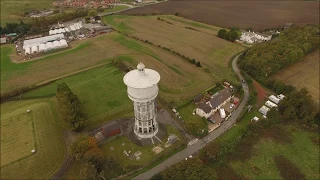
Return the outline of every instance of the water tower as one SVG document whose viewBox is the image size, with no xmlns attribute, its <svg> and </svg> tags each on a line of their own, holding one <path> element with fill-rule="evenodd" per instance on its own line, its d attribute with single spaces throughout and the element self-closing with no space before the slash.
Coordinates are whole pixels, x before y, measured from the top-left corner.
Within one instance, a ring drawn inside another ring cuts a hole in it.
<svg viewBox="0 0 320 180">
<path fill-rule="evenodd" d="M 123 81 L 127 85 L 127 89 L 128 97 L 133 101 L 134 109 L 135 120 L 134 127 L 134 132 L 138 138 L 150 138 L 154 137 L 157 133 L 159 128 L 156 119 L 156 111 L 155 100 L 158 94 L 159 89 L 157 84 L 160 80 L 160 76 L 159 73 L 151 69 L 147 69 L 144 64 L 140 62 L 137 66 L 137 69 L 132 70 L 125 75 Z"/>
</svg>

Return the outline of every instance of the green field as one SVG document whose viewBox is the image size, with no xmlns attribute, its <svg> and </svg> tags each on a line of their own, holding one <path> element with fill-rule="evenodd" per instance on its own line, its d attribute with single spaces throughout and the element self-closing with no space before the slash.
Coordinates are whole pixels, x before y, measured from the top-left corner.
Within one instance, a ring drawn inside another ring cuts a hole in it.
<svg viewBox="0 0 320 180">
<path fill-rule="evenodd" d="M 273 157 L 277 155 L 282 155 L 288 159 L 305 175 L 306 179 L 320 179 L 319 172 L 319 152 L 319 145 L 312 142 L 311 138 L 319 138 L 318 134 L 314 132 L 309 132 L 301 129 L 295 125 L 285 127 L 285 128 L 292 138 L 292 143 L 281 143 L 268 139 L 264 138 L 259 141 L 259 143 L 254 146 L 254 154 L 251 158 L 244 162 L 242 161 L 231 162 L 230 164 L 237 174 L 243 175 L 245 177 L 251 179 L 281 179 L 281 176 L 279 170 L 274 162 Z"/>
<path fill-rule="evenodd" d="M 57 118 L 55 106 L 53 101 L 49 99 L 38 99 L 40 100 L 17 101 L 9 102 L 1 104 L 1 178 L 6 179 L 49 179 L 60 166 L 64 157 L 65 147 L 62 130 Z M 37 153 L 30 153 L 34 148 Z M 29 108 L 31 111 L 29 114 L 26 112 Z"/>
<path fill-rule="evenodd" d="M 1 26 L 5 25 L 5 23 L 10 22 L 16 22 L 20 19 L 24 19 L 24 11 L 27 10 L 31 9 L 44 10 L 45 8 L 48 9 L 51 7 L 51 3 L 55 1 L 53 0 L 40 0 L 36 2 L 33 0 L 1 0 L 1 16 L 0 20 L 1 22 Z"/>
<path fill-rule="evenodd" d="M 126 87 L 122 80 L 124 74 L 118 69 L 110 64 L 87 71 L 71 76 L 64 78 L 44 87 L 25 93 L 22 97 L 26 97 L 30 98 L 34 97 L 45 96 L 55 94 L 57 85 L 59 83 L 65 82 L 77 96 L 78 96 L 84 107 L 84 109 L 88 116 L 89 120 L 85 128 L 92 128 L 108 120 L 112 120 L 116 114 L 121 114 L 122 116 L 132 111 L 132 105 L 130 100 L 127 96 Z"/>
</svg>

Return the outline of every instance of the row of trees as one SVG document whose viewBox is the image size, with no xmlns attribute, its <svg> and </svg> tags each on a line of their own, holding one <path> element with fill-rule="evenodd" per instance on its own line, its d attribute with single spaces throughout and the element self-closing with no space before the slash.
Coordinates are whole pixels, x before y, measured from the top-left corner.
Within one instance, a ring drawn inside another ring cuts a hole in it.
<svg viewBox="0 0 320 180">
<path fill-rule="evenodd" d="M 2 36 L 2 34 L 15 33 L 20 34 L 25 33 L 30 30 L 31 25 L 27 24 L 21 20 L 20 21 L 19 23 L 5 23 L 7 24 L 3 27 L 0 26 L 0 32 Z"/>
<path fill-rule="evenodd" d="M 42 30 L 47 29 L 49 25 L 54 24 L 60 21 L 61 22 L 68 21 L 81 17 L 87 16 L 88 14 L 88 10 L 79 10 L 72 12 L 62 13 L 50 16 L 43 17 L 37 18 L 32 19 L 31 24 L 31 31 L 34 32 L 38 32 Z"/>
<path fill-rule="evenodd" d="M 276 39 L 255 45 L 251 49 L 246 52 L 244 57 L 239 63 L 240 67 L 253 77 L 255 79 L 262 81 L 269 77 L 283 68 L 289 65 L 298 61 L 302 60 L 302 56 L 303 57 L 319 47 L 319 26 L 310 25 L 302 27 L 296 27 L 285 31 Z"/>
<path fill-rule="evenodd" d="M 219 37 L 226 40 L 233 42 L 238 38 L 239 38 L 240 34 L 239 36 L 239 29 L 237 28 L 232 27 L 230 31 L 228 31 L 225 29 L 220 29 L 218 32 L 218 37 Z"/>
<path fill-rule="evenodd" d="M 87 118 L 85 113 L 84 113 L 82 105 L 80 101 L 77 96 L 71 90 L 67 85 L 66 83 L 60 83 L 62 84 L 58 84 L 57 89 L 56 96 L 58 101 L 59 109 L 59 114 L 63 124 L 67 129 L 74 131 L 80 131 L 84 126 Z"/>
</svg>

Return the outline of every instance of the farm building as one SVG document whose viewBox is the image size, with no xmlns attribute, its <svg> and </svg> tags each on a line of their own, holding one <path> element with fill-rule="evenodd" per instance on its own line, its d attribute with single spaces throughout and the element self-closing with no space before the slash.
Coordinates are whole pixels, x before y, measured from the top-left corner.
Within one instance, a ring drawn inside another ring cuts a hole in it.
<svg viewBox="0 0 320 180">
<path fill-rule="evenodd" d="M 49 51 L 49 50 L 67 47 L 68 46 L 66 40 L 63 39 L 65 38 L 63 34 L 57 34 L 55 35 L 47 36 L 33 39 L 27 40 L 24 41 L 23 46 L 24 51 L 25 49 L 25 54 L 29 54 L 33 53 Z M 31 51 L 30 49 L 31 47 Z M 61 41 L 62 40 L 64 41 Z"/>
<path fill-rule="evenodd" d="M 208 102 L 199 104 L 199 105 L 196 110 L 196 114 L 200 115 L 199 116 L 208 118 L 220 108 L 228 102 L 233 96 L 230 91 L 229 89 L 224 89 L 212 97 Z M 210 112 L 209 110 L 210 108 Z"/>
<path fill-rule="evenodd" d="M 276 107 L 278 106 L 274 103 L 268 100 L 265 104 L 266 106 L 271 108 Z"/>
<path fill-rule="evenodd" d="M 273 95 L 271 95 L 270 97 L 269 95 L 269 100 L 270 100 L 275 103 L 278 104 L 280 101 L 280 99 Z"/>
<path fill-rule="evenodd" d="M 248 31 L 250 32 L 242 32 L 242 34 L 240 38 L 241 41 L 251 44 L 257 42 L 263 41 L 267 41 L 271 40 L 272 35 L 265 35 L 258 33 L 252 32 Z"/>
<path fill-rule="evenodd" d="M 262 115 L 266 116 L 268 111 L 271 109 L 267 108 L 269 107 L 263 106 L 259 109 L 259 111 Z"/>
</svg>

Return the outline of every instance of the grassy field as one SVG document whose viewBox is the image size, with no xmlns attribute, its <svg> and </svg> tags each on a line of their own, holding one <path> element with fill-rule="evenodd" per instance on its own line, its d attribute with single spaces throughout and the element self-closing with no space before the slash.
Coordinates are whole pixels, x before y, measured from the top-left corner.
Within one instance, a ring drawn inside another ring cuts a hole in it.
<svg viewBox="0 0 320 180">
<path fill-rule="evenodd" d="M 320 99 L 319 90 L 319 75 L 320 71 L 319 66 L 319 49 L 313 52 L 307 56 L 304 60 L 286 68 L 282 70 L 273 77 L 286 83 L 294 86 L 299 89 L 303 88 L 304 86 L 309 91 L 313 98 L 318 104 L 319 106 L 319 97 Z"/>
<path fill-rule="evenodd" d="M 122 83 L 123 73 L 118 69 L 110 64 L 87 71 L 71 76 L 64 78 L 44 87 L 25 93 L 22 97 L 29 97 L 45 96 L 55 94 L 56 90 L 57 84 L 63 82 L 67 83 L 71 89 L 79 98 L 82 103 L 83 103 L 84 109 L 88 116 L 89 120 L 86 126 L 89 129 L 95 127 L 95 126 L 112 119 L 120 113 L 123 117 L 127 113 L 132 112 L 132 105 L 130 100 L 127 96 L 125 83 Z"/>
<path fill-rule="evenodd" d="M 216 35 L 219 28 L 218 27 L 206 25 L 177 17 L 169 16 L 144 16 L 142 17 L 134 16 L 114 15 L 112 16 L 107 16 L 103 19 L 105 23 L 110 25 L 119 31 L 133 35 L 140 38 L 171 49 L 185 56 L 198 61 L 214 75 L 216 80 L 223 78 L 227 79 L 232 82 L 236 81 L 234 77 L 229 73 L 228 62 L 233 55 L 243 50 L 245 48 L 235 43 L 229 42 L 217 37 Z M 198 31 L 187 29 L 184 27 L 192 27 L 200 31 Z M 172 24 L 163 21 L 157 20 L 157 17 L 164 19 Z"/>
<path fill-rule="evenodd" d="M 11 102 L 1 104 L 1 178 L 6 179 L 49 179 L 60 166 L 64 156 L 65 150 L 62 130 L 57 118 L 55 106 L 52 100 L 48 99 L 43 99 L 39 100 L 34 100 Z M 26 112 L 27 108 L 32 111 L 28 114 Z M 37 153 L 30 153 L 34 148 Z"/>
<path fill-rule="evenodd" d="M 13 53 L 13 46 L 1 46 L 2 57 L 1 55 L 1 92 L 7 92 L 11 90 L 45 81 L 49 79 L 58 77 L 84 68 L 103 63 L 111 62 L 111 60 L 116 59 L 122 60 L 134 68 L 141 61 L 149 68 L 157 70 L 161 74 L 160 89 L 160 96 L 167 100 L 176 99 L 181 96 L 181 88 L 183 88 L 182 98 L 188 98 L 192 97 L 202 90 L 207 88 L 217 81 L 202 70 L 174 55 L 161 49 L 127 38 L 119 33 L 115 32 L 95 38 L 78 42 L 73 49 L 46 56 L 41 59 L 25 63 L 15 64 L 10 61 L 10 54 Z"/>
<path fill-rule="evenodd" d="M 20 19 L 24 19 L 24 11 L 30 9 L 44 10 L 44 8 L 49 9 L 51 5 L 52 2 L 54 2 L 54 0 L 39 0 L 35 2 L 34 0 L 1 0 L 1 19 L 0 17 L 1 22 L 1 26 L 5 25 L 5 23 L 10 22 L 16 22 Z"/>
<path fill-rule="evenodd" d="M 318 133 L 305 131 L 301 129 L 295 125 L 287 126 L 285 128 L 292 138 L 292 143 L 281 143 L 264 138 L 259 141 L 259 143 L 254 146 L 254 155 L 248 160 L 244 162 L 240 161 L 229 163 L 238 175 L 239 174 L 249 179 L 282 179 L 279 170 L 274 162 L 273 157 L 277 155 L 282 155 L 289 160 L 305 175 L 306 179 L 319 179 L 319 151 L 319 145 L 312 142 L 311 138 L 319 138 Z"/>
</svg>

